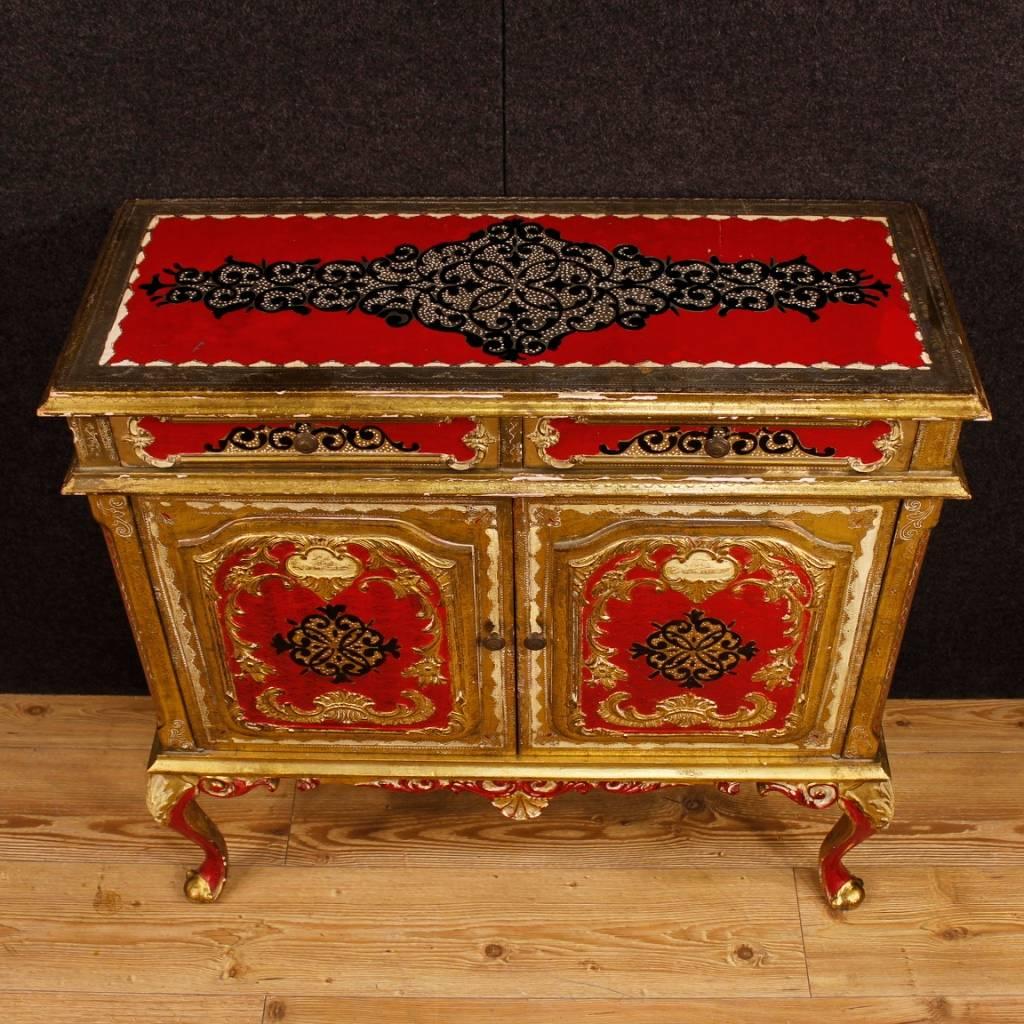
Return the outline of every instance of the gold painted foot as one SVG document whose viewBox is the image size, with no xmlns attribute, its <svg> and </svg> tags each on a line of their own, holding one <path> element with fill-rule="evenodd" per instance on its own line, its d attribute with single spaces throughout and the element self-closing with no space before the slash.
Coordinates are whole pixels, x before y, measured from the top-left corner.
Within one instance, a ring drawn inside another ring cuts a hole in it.
<svg viewBox="0 0 1024 1024">
<path fill-rule="evenodd" d="M 844 910 L 852 909 L 863 901 L 865 894 L 863 881 L 849 872 L 842 859 L 850 850 L 889 825 L 893 814 L 893 793 L 890 781 L 881 780 L 854 783 L 840 786 L 839 802 L 844 813 L 823 842 L 819 855 L 819 875 L 827 902 L 833 909 Z"/>
<path fill-rule="evenodd" d="M 224 777 L 154 774 L 148 776 L 147 805 L 155 820 L 171 828 L 200 847 L 205 858 L 198 869 L 187 872 L 184 892 L 191 901 L 207 903 L 215 901 L 219 896 L 227 879 L 228 859 L 226 845 L 219 830 L 195 801 L 200 793 L 222 798 L 241 795 L 260 785 L 274 791 L 278 780 L 265 778 L 251 780 Z"/>
</svg>

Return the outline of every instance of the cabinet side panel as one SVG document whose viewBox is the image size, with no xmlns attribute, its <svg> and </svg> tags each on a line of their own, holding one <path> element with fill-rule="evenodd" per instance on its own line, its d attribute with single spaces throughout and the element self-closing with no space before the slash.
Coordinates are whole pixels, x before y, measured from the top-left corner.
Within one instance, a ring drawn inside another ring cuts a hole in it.
<svg viewBox="0 0 1024 1024">
<path fill-rule="evenodd" d="M 102 529 L 147 681 L 157 709 L 159 743 L 166 748 L 185 750 L 195 749 L 194 737 L 179 689 L 178 683 L 142 549 L 139 540 L 134 509 L 128 498 L 122 495 L 89 497 L 92 514 Z"/>
<path fill-rule="evenodd" d="M 910 499 L 902 503 L 883 580 L 881 595 L 875 615 L 860 683 L 852 710 L 843 755 L 849 757 L 875 757 L 881 741 L 881 723 L 884 707 L 931 530 L 937 522 L 942 502 L 936 499 Z"/>
</svg>

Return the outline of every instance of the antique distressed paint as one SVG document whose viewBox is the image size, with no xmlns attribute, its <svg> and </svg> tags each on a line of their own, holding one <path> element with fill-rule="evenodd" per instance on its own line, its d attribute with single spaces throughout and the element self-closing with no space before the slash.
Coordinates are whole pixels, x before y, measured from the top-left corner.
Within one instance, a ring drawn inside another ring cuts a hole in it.
<svg viewBox="0 0 1024 1024">
<path fill-rule="evenodd" d="M 199 846 L 205 860 L 185 885 L 192 900 L 216 900 L 228 875 L 225 843 L 196 798 L 237 795 L 280 778 L 481 794 L 513 822 L 534 818 L 561 792 L 637 792 L 702 781 L 732 793 L 742 781 L 810 807 L 844 812 L 818 856 L 823 893 L 834 908 L 855 907 L 865 888 L 843 865 L 844 854 L 890 821 L 893 801 L 879 720 L 925 546 L 944 498 L 968 496 L 955 451 L 962 420 L 989 413 L 921 212 L 902 203 L 484 200 L 198 200 L 129 202 L 118 215 L 41 411 L 69 417 L 77 458 L 64 490 L 87 495 L 107 540 L 159 716 L 148 794 L 153 815 Z"/>
<path fill-rule="evenodd" d="M 280 215 L 221 217 L 155 216 L 147 226 L 132 277 L 100 361 L 114 365 L 458 365 L 534 359 L 557 365 L 818 365 L 908 368 L 928 366 L 912 311 L 902 293 L 902 276 L 887 222 L 876 218 L 690 217 L 397 217 Z M 512 304 L 522 328 L 498 345 L 493 326 Z"/>
</svg>

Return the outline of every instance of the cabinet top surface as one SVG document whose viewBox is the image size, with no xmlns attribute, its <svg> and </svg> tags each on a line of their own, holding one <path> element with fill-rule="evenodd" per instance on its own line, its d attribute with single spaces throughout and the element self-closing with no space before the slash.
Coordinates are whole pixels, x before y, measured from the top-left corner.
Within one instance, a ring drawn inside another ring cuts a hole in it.
<svg viewBox="0 0 1024 1024">
<path fill-rule="evenodd" d="M 580 401 L 648 398 L 668 406 L 736 396 L 738 410 L 768 396 L 780 410 L 788 398 L 878 408 L 909 401 L 940 415 L 984 416 L 984 400 L 922 216 L 906 203 L 494 200 L 220 200 L 136 201 L 125 204 L 115 222 L 43 408 L 50 413 L 149 411 L 208 414 L 294 403 L 298 395 L 324 410 L 373 391 L 466 404 L 573 396 Z"/>
</svg>

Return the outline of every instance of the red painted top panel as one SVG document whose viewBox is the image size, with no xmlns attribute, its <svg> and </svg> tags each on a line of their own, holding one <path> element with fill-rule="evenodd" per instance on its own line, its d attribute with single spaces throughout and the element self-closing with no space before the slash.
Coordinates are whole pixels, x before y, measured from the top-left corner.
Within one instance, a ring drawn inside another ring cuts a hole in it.
<svg viewBox="0 0 1024 1024">
<path fill-rule="evenodd" d="M 231 215 L 227 216 L 157 216 L 152 222 L 101 361 L 110 365 L 385 366 L 546 365 L 819 366 L 897 369 L 927 367 L 928 360 L 909 304 L 886 222 L 881 218 L 632 216 Z"/>
</svg>

